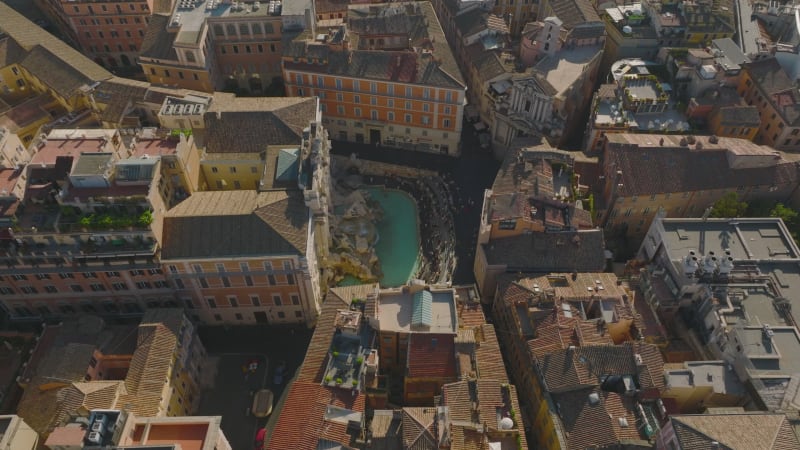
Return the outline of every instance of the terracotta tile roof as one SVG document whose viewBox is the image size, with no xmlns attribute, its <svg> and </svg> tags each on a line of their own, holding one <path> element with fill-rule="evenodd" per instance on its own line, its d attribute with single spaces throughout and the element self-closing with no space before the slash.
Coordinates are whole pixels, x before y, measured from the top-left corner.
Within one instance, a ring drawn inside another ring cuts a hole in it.
<svg viewBox="0 0 800 450">
<path fill-rule="evenodd" d="M 574 270 L 580 272 L 599 272 L 605 267 L 605 242 L 602 228 L 572 232 L 546 232 L 525 234 L 515 237 L 496 239 L 482 246 L 490 265 L 505 265 L 509 272 L 525 271 L 530 272 L 570 272 Z"/>
<path fill-rule="evenodd" d="M 313 98 L 233 97 L 216 93 L 210 107 L 204 116 L 205 126 L 205 150 L 210 153 L 257 153 L 265 150 L 271 145 L 300 146 L 303 129 L 309 126 L 310 122 L 316 120 L 318 112 L 318 100 Z"/>
<path fill-rule="evenodd" d="M 327 52 L 313 41 L 314 37 L 309 33 L 300 34 L 292 42 L 285 46 L 288 50 L 284 55 L 294 59 L 284 59 L 285 69 L 314 73 L 318 72 L 364 79 L 394 81 L 463 90 L 465 82 L 430 1 L 389 5 L 374 6 L 352 5 L 348 12 L 348 37 L 352 50 Z M 365 42 L 368 36 L 375 36 L 369 30 L 386 30 L 391 28 L 395 33 L 408 36 L 412 48 L 421 50 L 411 51 L 371 50 L 359 42 Z M 393 7 L 393 14 L 377 13 L 375 11 L 385 11 Z M 319 58 L 319 63 L 308 63 L 309 58 Z M 421 49 L 432 50 L 423 53 Z"/>
<path fill-rule="evenodd" d="M 577 26 L 592 22 L 602 22 L 596 10 L 588 0 L 555 0 L 548 3 L 556 17 L 562 21 L 564 28 L 571 30 Z"/>
<path fill-rule="evenodd" d="M 784 414 L 756 413 L 736 414 L 671 415 L 669 419 L 673 427 L 680 446 L 684 450 L 698 450 L 711 448 L 712 441 L 716 441 L 726 449 L 733 450 L 787 450 L 800 448 L 800 441 L 793 432 L 789 421 Z"/>
<path fill-rule="evenodd" d="M 411 450 L 438 450 L 438 442 L 435 430 L 436 412 L 436 408 L 430 407 L 407 407 L 402 409 L 402 434 L 403 448 Z"/>
<path fill-rule="evenodd" d="M 455 336 L 446 334 L 412 333 L 409 339 L 406 377 L 419 377 L 456 378 L 455 346 L 454 341 Z"/>
<path fill-rule="evenodd" d="M 508 385 L 495 380 L 486 380 L 480 379 L 476 381 L 461 381 L 444 385 L 442 389 L 442 404 L 448 407 L 453 430 L 461 428 L 459 439 L 454 439 L 458 444 L 453 446 L 451 450 L 473 448 L 474 443 L 480 442 L 480 437 L 483 433 L 475 432 L 473 427 L 477 424 L 485 424 L 488 432 L 499 430 L 498 418 L 510 416 L 510 412 L 514 411 L 516 415 L 514 431 L 521 437 L 522 448 L 527 448 L 520 408 L 516 388 L 512 385 Z M 477 434 L 470 434 L 470 428 Z M 516 437 L 513 442 L 516 448 Z M 507 393 L 504 386 L 508 387 Z"/>
<path fill-rule="evenodd" d="M 483 337 L 477 344 L 475 357 L 478 370 L 478 378 L 485 380 L 493 380 L 508 383 L 508 378 L 494 326 L 490 324 L 485 324 L 481 326 L 481 332 L 478 334 Z"/>
<path fill-rule="evenodd" d="M 52 74 L 41 73 L 39 65 L 31 65 L 36 71 L 35 76 L 46 76 L 51 79 L 64 76 L 67 80 L 81 78 L 88 84 L 110 78 L 111 74 L 99 65 L 62 41 L 27 19 L 5 3 L 0 3 L 0 30 L 11 36 L 19 46 L 28 51 L 37 46 L 47 49 L 50 54 L 55 55 L 53 61 L 59 61 L 54 66 L 56 73 Z M 60 74 L 65 69 L 69 71 L 74 71 L 78 74 Z M 62 86 L 59 81 L 58 85 Z"/>
<path fill-rule="evenodd" d="M 635 405 L 632 399 L 613 392 L 608 392 L 593 388 L 586 388 L 552 396 L 559 407 L 561 422 L 567 437 L 567 450 L 583 450 L 590 448 L 609 446 L 616 444 L 623 440 L 641 440 L 637 427 L 637 418 L 635 412 Z M 600 401 L 596 404 L 592 404 L 589 399 L 590 394 L 595 394 Z M 627 426 L 620 426 L 620 417 L 627 421 Z"/>
<path fill-rule="evenodd" d="M 478 327 L 486 323 L 486 319 L 480 304 L 476 303 L 472 304 L 459 299 L 457 308 L 459 328 L 471 328 Z"/>
<path fill-rule="evenodd" d="M 318 384 L 297 380 L 292 384 L 286 397 L 283 410 L 265 447 L 266 450 L 284 450 L 288 449 L 307 450 L 316 450 L 320 440 L 325 440 L 346 445 L 350 445 L 352 438 L 347 431 L 347 424 L 340 421 L 325 419 L 326 410 L 330 406 L 341 408 L 355 412 L 363 413 L 365 406 L 365 396 L 359 393 L 352 395 L 353 391 L 344 389 L 325 387 Z"/>
<path fill-rule="evenodd" d="M 781 154 L 782 158 L 776 160 L 774 165 L 763 167 L 732 169 L 729 163 L 729 151 L 723 146 L 734 146 L 749 151 L 757 151 L 759 147 L 745 140 L 732 138 L 719 138 L 719 145 L 709 144 L 706 137 L 696 138 L 704 143 L 700 152 L 693 147 L 681 147 L 678 142 L 681 138 L 668 135 L 663 136 L 665 143 L 664 147 L 658 146 L 662 135 L 639 135 L 633 138 L 624 133 L 609 134 L 605 153 L 606 165 L 622 171 L 621 186 L 619 193 L 622 197 L 666 193 L 677 193 L 721 189 L 735 189 L 741 186 L 774 185 L 782 186 L 799 183 L 800 177 L 796 165 Z M 763 152 L 774 152 L 773 150 L 761 147 Z M 644 171 L 650 175 L 646 177 L 639 176 Z"/>
<path fill-rule="evenodd" d="M 794 84 L 775 58 L 771 57 L 757 60 L 744 65 L 746 71 L 757 85 L 766 93 L 770 95 L 793 88 Z"/>
<path fill-rule="evenodd" d="M 141 47 L 140 56 L 148 58 L 161 59 L 165 59 L 173 61 L 177 61 L 177 54 L 173 45 L 178 33 L 168 31 L 168 26 L 170 22 L 170 12 L 165 13 L 157 13 L 151 15 Z"/>
<path fill-rule="evenodd" d="M 21 61 L 25 54 L 25 50 L 14 40 L 8 36 L 0 39 L 0 67 L 6 67 Z"/>
<path fill-rule="evenodd" d="M 119 396 L 126 394 L 124 381 L 116 380 L 114 381 L 98 381 L 74 383 L 58 392 L 58 408 L 54 420 L 54 424 L 63 425 L 73 416 L 77 414 L 85 415 L 90 411 L 94 409 L 112 409 L 116 407 Z"/>
<path fill-rule="evenodd" d="M 171 309 L 148 311 L 139 325 L 137 347 L 133 355 L 125 381 L 127 395 L 120 396 L 118 405 L 141 417 L 156 417 L 166 412 L 161 409 L 164 403 L 162 396 L 165 382 L 170 379 L 171 373 L 175 358 L 174 353 L 178 344 L 178 337 L 183 310 Z"/>
<path fill-rule="evenodd" d="M 288 254 L 305 254 L 307 247 L 308 210 L 299 191 L 275 191 L 263 192 L 234 190 L 197 192 L 167 212 L 164 222 L 162 249 L 162 259 L 169 259 L 253 255 Z M 209 236 L 217 237 L 213 239 L 203 238 Z"/>
<path fill-rule="evenodd" d="M 555 393 L 586 386 L 598 386 L 601 382 L 601 378 L 607 375 L 632 376 L 639 382 L 639 387 L 643 389 L 655 388 L 660 389 L 665 386 L 663 371 L 664 361 L 656 345 L 627 342 L 621 345 L 594 345 L 558 350 L 543 354 L 535 348 L 534 340 L 529 342 L 529 347 L 539 365 L 548 390 Z M 642 358 L 642 365 L 638 364 L 636 354 Z"/>
</svg>

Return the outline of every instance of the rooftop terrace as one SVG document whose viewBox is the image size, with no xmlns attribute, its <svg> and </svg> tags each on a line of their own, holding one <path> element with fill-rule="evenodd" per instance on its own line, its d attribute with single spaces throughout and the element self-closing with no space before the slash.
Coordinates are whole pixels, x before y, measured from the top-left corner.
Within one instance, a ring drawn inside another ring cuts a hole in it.
<svg viewBox="0 0 800 450">
<path fill-rule="evenodd" d="M 457 316 L 455 306 L 455 299 L 452 290 L 441 290 L 421 291 L 429 294 L 412 294 L 405 288 L 381 291 L 376 308 L 376 312 L 380 331 L 408 332 L 412 331 L 434 333 L 455 333 L 457 329 Z"/>
<path fill-rule="evenodd" d="M 181 27 L 174 43 L 179 44 L 196 44 L 203 34 L 202 30 L 207 19 L 242 17 L 252 18 L 259 16 L 280 16 L 281 10 L 281 2 L 240 1 L 234 2 L 228 2 L 221 0 L 178 0 L 170 20 L 170 27 Z"/>
<path fill-rule="evenodd" d="M 574 83 L 577 78 L 581 76 L 585 65 L 589 63 L 598 53 L 602 48 L 599 46 L 583 46 L 570 50 L 561 50 L 555 57 L 547 57 L 534 66 L 534 71 L 542 73 L 547 81 L 561 94 Z"/>
</svg>

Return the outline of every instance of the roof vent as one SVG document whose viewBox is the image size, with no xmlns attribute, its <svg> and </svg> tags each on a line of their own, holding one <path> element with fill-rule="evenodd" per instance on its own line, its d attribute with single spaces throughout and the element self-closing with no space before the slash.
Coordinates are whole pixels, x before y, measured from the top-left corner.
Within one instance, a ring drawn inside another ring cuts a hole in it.
<svg viewBox="0 0 800 450">
<path fill-rule="evenodd" d="M 600 402 L 600 398 L 598 393 L 597 392 L 593 392 L 589 394 L 588 399 L 590 405 L 598 405 Z"/>
<path fill-rule="evenodd" d="M 619 417 L 618 420 L 619 426 L 625 428 L 629 426 L 627 419 L 628 418 L 623 417 Z"/>
</svg>

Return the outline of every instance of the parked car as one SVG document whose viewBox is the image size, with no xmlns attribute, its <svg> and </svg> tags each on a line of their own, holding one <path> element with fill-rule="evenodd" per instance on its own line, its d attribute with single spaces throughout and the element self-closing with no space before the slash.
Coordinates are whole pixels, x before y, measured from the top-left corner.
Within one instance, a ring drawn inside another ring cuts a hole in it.
<svg viewBox="0 0 800 450">
<path fill-rule="evenodd" d="M 261 418 L 269 416 L 271 414 L 273 407 L 273 393 L 268 389 L 261 389 L 253 396 L 252 413 L 255 417 Z"/>
</svg>

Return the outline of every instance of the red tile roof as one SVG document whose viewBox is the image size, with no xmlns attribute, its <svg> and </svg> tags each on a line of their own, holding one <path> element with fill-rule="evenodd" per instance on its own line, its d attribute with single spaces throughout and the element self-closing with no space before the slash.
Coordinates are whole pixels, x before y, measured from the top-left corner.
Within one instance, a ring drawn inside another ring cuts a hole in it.
<svg viewBox="0 0 800 450">
<path fill-rule="evenodd" d="M 447 378 L 456 376 L 456 361 L 454 335 L 444 334 L 415 333 L 410 336 L 409 343 L 407 370 L 407 377 L 415 378 L 420 377 L 430 377 Z"/>
<path fill-rule="evenodd" d="M 319 441 L 324 440 L 350 446 L 351 438 L 347 431 L 347 424 L 340 421 L 325 420 L 325 414 L 328 407 L 333 406 L 356 412 L 364 412 L 365 406 L 365 396 L 359 393 L 352 395 L 353 391 L 322 386 L 316 383 L 311 383 L 297 380 L 292 384 L 286 398 L 283 410 L 265 448 L 269 450 L 316 450 Z"/>
<path fill-rule="evenodd" d="M 485 380 L 493 380 L 508 383 L 508 378 L 494 327 L 492 324 L 485 324 L 481 326 L 479 335 L 483 338 L 477 344 L 475 357 L 478 369 L 478 378 Z"/>
</svg>

